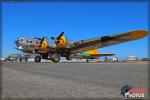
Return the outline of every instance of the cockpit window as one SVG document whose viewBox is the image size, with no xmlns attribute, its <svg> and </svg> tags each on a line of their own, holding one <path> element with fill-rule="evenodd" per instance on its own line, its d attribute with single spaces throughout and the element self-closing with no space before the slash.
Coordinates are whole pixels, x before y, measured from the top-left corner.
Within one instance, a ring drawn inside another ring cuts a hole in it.
<svg viewBox="0 0 150 100">
<path fill-rule="evenodd" d="M 23 41 L 23 39 L 20 40 Z"/>
</svg>

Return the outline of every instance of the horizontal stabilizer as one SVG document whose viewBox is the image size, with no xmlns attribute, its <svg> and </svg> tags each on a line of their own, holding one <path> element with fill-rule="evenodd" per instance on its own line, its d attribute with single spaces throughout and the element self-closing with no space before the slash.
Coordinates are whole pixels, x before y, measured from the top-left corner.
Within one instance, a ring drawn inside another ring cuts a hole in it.
<svg viewBox="0 0 150 100">
<path fill-rule="evenodd" d="M 90 56 L 98 57 L 103 56 L 114 56 L 116 54 L 90 54 Z"/>
</svg>

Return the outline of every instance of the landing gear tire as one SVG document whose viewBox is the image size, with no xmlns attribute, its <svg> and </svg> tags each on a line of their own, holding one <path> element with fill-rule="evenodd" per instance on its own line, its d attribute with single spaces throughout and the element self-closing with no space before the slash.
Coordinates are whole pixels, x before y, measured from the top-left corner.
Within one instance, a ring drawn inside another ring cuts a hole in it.
<svg viewBox="0 0 150 100">
<path fill-rule="evenodd" d="M 41 61 L 41 57 L 40 56 L 36 56 L 34 59 L 35 62 L 37 63 Z"/>
<path fill-rule="evenodd" d="M 55 63 L 58 63 L 60 60 L 60 56 L 56 54 L 55 53 L 52 57 L 52 61 Z"/>
</svg>

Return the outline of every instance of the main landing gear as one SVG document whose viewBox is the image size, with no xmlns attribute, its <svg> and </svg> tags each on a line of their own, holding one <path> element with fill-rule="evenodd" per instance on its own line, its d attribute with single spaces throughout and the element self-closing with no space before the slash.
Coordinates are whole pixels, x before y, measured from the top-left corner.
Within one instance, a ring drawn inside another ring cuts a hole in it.
<svg viewBox="0 0 150 100">
<path fill-rule="evenodd" d="M 53 54 L 52 56 L 52 60 L 55 64 L 56 63 L 60 61 L 60 56 L 56 54 Z"/>
<path fill-rule="evenodd" d="M 57 63 L 60 61 L 60 56 L 58 54 L 55 54 L 51 55 L 51 56 L 49 60 L 52 60 L 52 62 Z M 34 61 L 38 63 L 41 61 L 41 56 L 37 55 L 36 57 L 35 55 Z"/>
<path fill-rule="evenodd" d="M 38 54 L 36 57 L 35 55 L 34 61 L 38 63 L 39 62 L 41 61 L 41 58 Z"/>
</svg>

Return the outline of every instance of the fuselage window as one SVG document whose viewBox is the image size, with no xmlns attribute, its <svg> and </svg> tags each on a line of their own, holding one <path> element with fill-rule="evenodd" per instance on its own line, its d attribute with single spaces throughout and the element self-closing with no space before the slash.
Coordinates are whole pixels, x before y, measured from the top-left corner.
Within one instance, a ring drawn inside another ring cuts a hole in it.
<svg viewBox="0 0 150 100">
<path fill-rule="evenodd" d="M 29 42 L 32 43 L 32 41 Z"/>
</svg>

